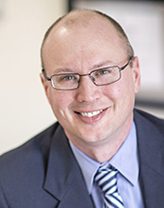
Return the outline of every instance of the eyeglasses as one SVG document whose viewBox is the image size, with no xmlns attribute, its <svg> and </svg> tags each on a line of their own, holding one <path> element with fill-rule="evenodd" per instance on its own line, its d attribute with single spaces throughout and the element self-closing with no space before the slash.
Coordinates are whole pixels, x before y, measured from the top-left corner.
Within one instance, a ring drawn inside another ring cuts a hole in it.
<svg viewBox="0 0 164 208">
<path fill-rule="evenodd" d="M 83 76 L 89 76 L 93 83 L 97 86 L 103 86 L 111 84 L 120 80 L 121 76 L 121 71 L 125 69 L 133 59 L 133 57 L 131 57 L 127 63 L 122 67 L 115 66 L 111 66 L 98 69 L 92 71 L 88 74 L 81 74 L 81 75 L 77 73 L 67 73 L 55 74 L 50 77 L 50 78 L 45 75 L 45 71 L 43 68 L 42 71 L 43 75 L 47 81 L 51 81 L 51 84 L 54 89 L 59 90 L 74 90 L 78 88 L 80 84 L 81 78 Z"/>
</svg>

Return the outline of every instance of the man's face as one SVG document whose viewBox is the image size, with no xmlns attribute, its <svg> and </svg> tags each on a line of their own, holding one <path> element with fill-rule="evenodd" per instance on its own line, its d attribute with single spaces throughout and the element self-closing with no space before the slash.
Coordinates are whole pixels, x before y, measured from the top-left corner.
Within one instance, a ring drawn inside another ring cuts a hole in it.
<svg viewBox="0 0 164 208">
<path fill-rule="evenodd" d="M 75 90 L 65 91 L 54 90 L 49 82 L 48 82 L 41 76 L 48 100 L 57 119 L 63 127 L 68 138 L 80 149 L 85 152 L 85 147 L 106 144 L 122 137 L 125 139 L 132 124 L 133 116 L 134 97 L 136 92 L 138 92 L 140 83 L 140 79 L 138 63 L 138 59 L 134 58 L 133 63 L 133 67 L 127 66 L 121 73 L 122 78 L 118 81 L 112 84 L 104 86 L 96 86 L 91 80 L 89 76 L 82 76 L 79 88 Z M 128 61 L 126 50 L 122 40 L 118 36 L 117 32 L 109 22 L 98 18 L 90 26 L 82 27 L 75 26 L 71 28 L 63 27 L 62 25 L 56 26 L 56 29 L 51 32 L 44 47 L 43 56 L 46 73 L 48 77 L 58 73 L 71 72 L 82 74 L 86 74 L 96 69 L 108 66 L 116 66 L 123 67 Z"/>
</svg>

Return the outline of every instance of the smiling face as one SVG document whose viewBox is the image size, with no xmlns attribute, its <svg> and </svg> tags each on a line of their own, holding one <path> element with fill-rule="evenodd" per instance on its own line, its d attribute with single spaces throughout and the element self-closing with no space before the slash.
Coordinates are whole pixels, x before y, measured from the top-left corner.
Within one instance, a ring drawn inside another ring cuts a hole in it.
<svg viewBox="0 0 164 208">
<path fill-rule="evenodd" d="M 133 118 L 133 110 L 135 93 L 139 91 L 140 80 L 138 60 L 135 56 L 133 60 L 133 68 L 129 64 L 121 73 L 122 78 L 118 81 L 112 84 L 104 86 L 96 86 L 91 80 L 89 76 L 82 76 L 79 88 L 75 90 L 67 91 L 54 90 L 49 82 L 41 75 L 42 82 L 44 86 L 47 97 L 54 113 L 57 119 L 64 129 L 67 136 L 72 142 L 75 145 L 84 152 L 90 146 L 99 146 L 119 140 L 122 141 L 126 138 L 131 126 Z M 111 23 L 106 19 L 97 14 L 95 15 L 85 24 L 87 17 L 87 13 L 82 15 L 75 13 L 71 15 L 79 19 L 79 23 L 70 26 L 63 24 L 64 20 L 56 25 L 49 35 L 44 45 L 42 55 L 47 76 L 49 77 L 56 73 L 71 72 L 82 74 L 86 74 L 96 69 L 108 66 L 117 66 L 121 67 L 128 62 L 127 50 L 124 41 L 119 37 L 118 33 Z"/>
</svg>

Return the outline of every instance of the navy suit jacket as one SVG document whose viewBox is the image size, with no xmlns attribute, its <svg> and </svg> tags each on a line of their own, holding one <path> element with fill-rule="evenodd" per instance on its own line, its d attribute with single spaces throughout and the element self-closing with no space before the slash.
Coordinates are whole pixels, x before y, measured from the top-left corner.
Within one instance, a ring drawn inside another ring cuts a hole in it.
<svg viewBox="0 0 164 208">
<path fill-rule="evenodd" d="M 91 197 L 89 196 L 83 176 L 71 150 L 67 139 L 61 126 L 57 123 L 52 126 L 35 137 L 20 147 L 5 154 L 0 157 L 0 208 L 93 208 L 95 207 Z M 140 172 L 139 177 L 145 208 L 151 208 L 164 207 L 164 120 L 161 120 L 143 112 L 134 110 L 134 118 L 137 130 L 139 164 Z"/>
</svg>

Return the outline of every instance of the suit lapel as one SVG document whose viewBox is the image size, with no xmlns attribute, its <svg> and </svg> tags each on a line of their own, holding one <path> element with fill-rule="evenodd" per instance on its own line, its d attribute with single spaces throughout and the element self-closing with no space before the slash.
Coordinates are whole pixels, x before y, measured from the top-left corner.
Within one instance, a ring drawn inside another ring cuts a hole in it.
<svg viewBox="0 0 164 208">
<path fill-rule="evenodd" d="M 145 208 L 147 208 L 162 207 L 164 203 L 164 199 L 163 195 L 164 191 L 164 138 L 162 135 L 154 125 L 154 124 L 137 113 L 135 113 L 135 121 L 137 130 L 138 146 L 139 163 L 140 169 L 140 174 L 139 176 L 140 182 L 143 198 L 145 204 Z"/>
<path fill-rule="evenodd" d="M 59 202 L 58 208 L 66 208 L 64 207 L 71 208 L 75 207 L 82 208 L 86 207 L 90 208 L 94 207 L 91 199 L 88 193 L 82 174 L 80 169 L 77 163 L 71 150 L 66 137 L 62 128 L 62 127 L 59 126 L 56 132 L 52 141 L 50 152 L 49 159 L 46 176 L 44 188 L 46 190 L 58 200 Z"/>
</svg>

